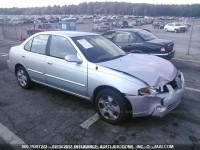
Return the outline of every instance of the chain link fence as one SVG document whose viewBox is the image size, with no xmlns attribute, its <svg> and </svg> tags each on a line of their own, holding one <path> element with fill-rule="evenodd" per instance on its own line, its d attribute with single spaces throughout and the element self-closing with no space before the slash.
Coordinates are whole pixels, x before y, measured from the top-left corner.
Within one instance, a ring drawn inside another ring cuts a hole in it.
<svg viewBox="0 0 200 150">
<path fill-rule="evenodd" d="M 23 38 L 28 38 L 30 35 L 31 37 L 31 35 L 27 33 L 27 29 L 28 30 L 34 29 L 37 25 L 32 24 L 20 25 L 13 25 L 3 24 L 5 25 L 1 25 L 1 30 L 0 32 L 1 36 L 5 37 L 3 38 L 14 39 L 20 39 L 22 35 Z M 60 28 L 58 23 L 53 23 L 51 24 L 52 28 L 58 28 L 58 29 Z"/>
<path fill-rule="evenodd" d="M 192 26 L 189 29 L 189 30 L 184 33 L 178 33 L 166 32 L 162 29 L 155 29 L 149 24 L 150 25 L 137 26 L 133 26 L 133 28 L 147 29 L 160 38 L 165 39 L 171 40 L 175 42 L 176 57 L 181 58 L 193 59 L 200 60 L 200 21 L 199 19 L 195 19 L 193 25 L 193 19 L 190 19 L 189 22 Z M 18 25 L 13 26 L 4 24 L 0 26 L 0 37 L 11 39 L 21 40 L 20 39 L 21 37 L 27 39 L 30 35 L 27 34 L 27 30 L 34 29 L 34 24 Z M 77 24 L 77 29 L 78 31 L 91 32 L 94 24 L 92 21 L 88 21 L 83 24 Z M 54 23 L 56 24 L 51 24 L 53 28 L 56 27 L 57 29 L 61 29 L 61 25 L 58 24 L 60 23 Z M 98 33 L 101 34 L 103 33 Z"/>
<path fill-rule="evenodd" d="M 4 26 L 3 24 L 1 28 L 2 30 L 2 34 L 4 38 L 13 39 L 20 39 L 21 35 L 23 38 L 28 38 L 29 35 L 27 33 L 27 29 L 30 29 L 34 27 L 33 25 L 22 25 L 16 26 L 18 25 L 13 26 L 4 24 Z"/>
</svg>

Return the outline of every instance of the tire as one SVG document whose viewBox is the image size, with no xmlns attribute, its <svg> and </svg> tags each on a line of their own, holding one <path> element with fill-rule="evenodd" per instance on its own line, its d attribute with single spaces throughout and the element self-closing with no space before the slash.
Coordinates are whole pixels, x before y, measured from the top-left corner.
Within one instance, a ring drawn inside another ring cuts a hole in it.
<svg viewBox="0 0 200 150">
<path fill-rule="evenodd" d="M 168 30 L 169 29 L 165 28 L 165 31 L 168 32 Z"/>
<path fill-rule="evenodd" d="M 16 72 L 16 76 L 19 84 L 23 89 L 27 89 L 31 88 L 32 84 L 32 82 L 27 72 L 24 67 L 20 66 L 18 68 L 17 66 Z"/>
<path fill-rule="evenodd" d="M 177 33 L 178 33 L 178 29 L 175 29 L 174 32 Z"/>
<path fill-rule="evenodd" d="M 108 88 L 109 89 L 104 89 L 100 91 L 97 95 L 95 99 L 95 107 L 100 117 L 105 121 L 112 124 L 120 124 L 125 122 L 129 119 L 131 118 L 132 110 L 128 102 L 119 92 Z"/>
</svg>

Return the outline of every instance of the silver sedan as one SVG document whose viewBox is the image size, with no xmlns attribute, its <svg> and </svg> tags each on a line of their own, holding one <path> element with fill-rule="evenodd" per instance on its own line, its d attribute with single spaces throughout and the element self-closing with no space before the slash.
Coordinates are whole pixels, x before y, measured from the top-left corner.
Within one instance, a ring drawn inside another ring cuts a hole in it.
<svg viewBox="0 0 200 150">
<path fill-rule="evenodd" d="M 9 58 L 7 61 L 9 68 L 14 72 L 21 87 L 27 89 L 31 87 L 33 82 L 45 85 L 83 98 L 93 103 L 101 118 L 110 123 L 116 124 L 121 123 L 127 120 L 131 117 L 152 116 L 162 117 L 171 111 L 180 103 L 185 84 L 183 74 L 179 71 L 168 61 L 155 56 L 140 54 L 127 54 L 114 44 L 100 35 L 96 34 L 81 32 L 53 31 L 51 32 L 42 32 L 34 35 L 29 38 L 20 45 L 11 48 L 9 54 Z"/>
</svg>

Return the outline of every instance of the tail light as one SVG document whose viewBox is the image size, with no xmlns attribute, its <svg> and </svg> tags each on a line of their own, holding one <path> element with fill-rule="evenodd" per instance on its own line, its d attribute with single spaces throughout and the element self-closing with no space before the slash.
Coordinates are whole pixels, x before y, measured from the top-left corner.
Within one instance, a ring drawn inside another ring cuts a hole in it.
<svg viewBox="0 0 200 150">
<path fill-rule="evenodd" d="M 162 47 L 161 47 L 160 51 L 164 52 L 168 49 L 166 48 L 168 47 L 164 46 Z"/>
</svg>

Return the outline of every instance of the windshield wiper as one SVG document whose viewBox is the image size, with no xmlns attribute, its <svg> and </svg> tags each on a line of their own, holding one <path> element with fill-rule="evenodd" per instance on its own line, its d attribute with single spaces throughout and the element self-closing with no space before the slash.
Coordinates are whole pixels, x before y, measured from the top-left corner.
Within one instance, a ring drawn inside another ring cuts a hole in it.
<svg viewBox="0 0 200 150">
<path fill-rule="evenodd" d="M 119 58 L 124 56 L 128 54 L 123 54 L 125 55 L 119 55 L 112 58 L 101 58 L 96 60 L 95 62 L 98 62 L 96 63 L 100 62 L 107 61 Z"/>
<path fill-rule="evenodd" d="M 112 58 L 110 60 L 116 59 L 124 56 L 128 54 L 127 53 L 123 55 L 119 55 Z"/>
<path fill-rule="evenodd" d="M 109 61 L 111 59 L 109 58 L 101 58 L 94 61 L 97 63 L 105 61 Z"/>
</svg>

